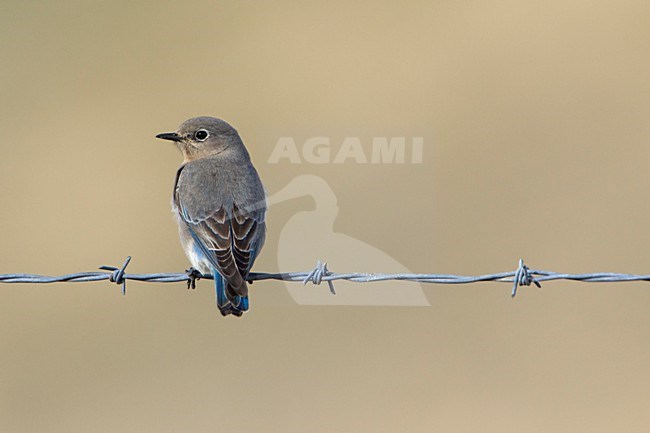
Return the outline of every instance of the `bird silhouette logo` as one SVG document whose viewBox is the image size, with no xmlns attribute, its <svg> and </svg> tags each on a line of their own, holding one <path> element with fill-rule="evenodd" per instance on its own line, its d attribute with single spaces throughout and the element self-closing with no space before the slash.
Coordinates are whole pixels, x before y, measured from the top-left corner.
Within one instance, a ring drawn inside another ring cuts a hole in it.
<svg viewBox="0 0 650 433">
<path fill-rule="evenodd" d="M 271 206 L 299 197 L 310 196 L 314 201 L 315 209 L 296 212 L 281 229 L 277 250 L 278 269 L 310 269 L 318 259 L 325 259 L 330 269 L 339 273 L 363 271 L 389 273 L 411 273 L 408 269 L 389 254 L 374 246 L 347 234 L 335 232 L 334 225 L 338 212 L 337 199 L 333 190 L 323 178 L 315 175 L 300 175 L 291 180 L 284 188 L 269 197 L 268 202 Z M 285 282 L 287 290 L 296 303 L 306 305 L 394 306 L 430 306 L 420 284 L 415 282 L 382 281 L 369 284 L 362 284 L 338 279 L 335 283 L 336 295 L 332 295 L 327 285 L 305 287 L 294 283 Z"/>
</svg>

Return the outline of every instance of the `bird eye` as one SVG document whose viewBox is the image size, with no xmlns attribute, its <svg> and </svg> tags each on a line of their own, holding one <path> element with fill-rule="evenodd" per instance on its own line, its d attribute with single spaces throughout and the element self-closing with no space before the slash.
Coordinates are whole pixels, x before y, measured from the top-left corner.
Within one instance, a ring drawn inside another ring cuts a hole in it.
<svg viewBox="0 0 650 433">
<path fill-rule="evenodd" d="M 200 129 L 196 131 L 194 135 L 195 139 L 199 141 L 203 141 L 207 139 L 209 135 L 208 131 L 204 129 Z"/>
</svg>

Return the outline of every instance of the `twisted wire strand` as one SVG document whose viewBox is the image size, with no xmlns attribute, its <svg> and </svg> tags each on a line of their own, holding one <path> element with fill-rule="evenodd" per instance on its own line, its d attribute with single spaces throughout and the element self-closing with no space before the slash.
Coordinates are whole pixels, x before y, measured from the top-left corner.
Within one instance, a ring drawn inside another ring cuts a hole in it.
<svg viewBox="0 0 650 433">
<path fill-rule="evenodd" d="M 650 275 L 640 275 L 604 272 L 581 274 L 558 273 L 550 271 L 529 269 L 520 258 L 518 267 L 515 271 L 473 276 L 465 276 L 446 274 L 421 274 L 339 273 L 332 272 L 327 269 L 327 263 L 319 261 L 314 269 L 304 272 L 272 273 L 251 273 L 248 277 L 248 281 L 279 280 L 293 282 L 312 283 L 318 285 L 322 282 L 327 282 L 331 293 L 335 294 L 333 281 L 342 280 L 363 283 L 382 281 L 411 281 L 421 283 L 446 284 L 466 284 L 484 282 L 504 282 L 513 284 L 511 295 L 516 296 L 518 287 L 534 285 L 541 288 L 541 281 L 566 280 L 586 282 L 617 282 L 650 281 Z M 0 283 L 37 283 L 109 281 L 121 285 L 122 294 L 126 293 L 126 280 L 157 283 L 192 282 L 192 269 L 182 273 L 127 274 L 126 269 L 132 258 L 128 256 L 121 267 L 105 266 L 99 268 L 105 271 L 81 272 L 57 276 L 46 276 L 34 274 L 0 274 Z M 212 279 L 212 275 L 203 275 L 198 278 Z"/>
</svg>

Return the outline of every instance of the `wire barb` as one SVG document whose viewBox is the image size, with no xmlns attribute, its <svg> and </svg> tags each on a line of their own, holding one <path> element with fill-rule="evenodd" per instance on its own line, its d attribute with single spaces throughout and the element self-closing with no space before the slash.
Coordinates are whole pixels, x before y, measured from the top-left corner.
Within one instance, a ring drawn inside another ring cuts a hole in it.
<svg viewBox="0 0 650 433">
<path fill-rule="evenodd" d="M 541 288 L 541 284 L 531 275 L 530 270 L 526 265 L 524 265 L 523 259 L 520 258 L 518 268 L 515 273 L 513 279 L 513 288 L 511 293 L 511 297 L 514 298 L 516 295 L 518 286 L 523 286 L 521 285 L 530 286 L 532 282 L 539 288 Z"/>
<path fill-rule="evenodd" d="M 320 285 L 320 284 L 324 277 L 331 275 L 331 273 L 327 268 L 327 263 L 318 260 L 315 268 L 311 270 L 303 280 L 303 285 L 305 285 L 310 281 L 316 285 Z M 326 280 L 328 284 L 330 292 L 334 295 L 336 294 L 333 282 L 330 280 Z"/>
<path fill-rule="evenodd" d="M 125 271 L 127 267 L 131 260 L 131 256 L 127 256 L 126 260 L 121 268 L 117 268 L 112 266 L 106 266 L 104 265 L 99 267 L 99 269 L 113 271 L 109 276 L 109 281 L 122 285 L 122 295 L 124 296 L 126 293 L 126 284 Z"/>
</svg>

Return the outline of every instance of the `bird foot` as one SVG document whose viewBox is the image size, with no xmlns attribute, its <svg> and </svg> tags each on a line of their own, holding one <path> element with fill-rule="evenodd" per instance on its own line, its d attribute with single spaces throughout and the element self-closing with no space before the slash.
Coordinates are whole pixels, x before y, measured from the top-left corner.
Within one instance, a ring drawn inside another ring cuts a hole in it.
<svg viewBox="0 0 650 433">
<path fill-rule="evenodd" d="M 188 274 L 189 279 L 187 283 L 187 289 L 195 289 L 196 287 L 196 282 L 197 280 L 202 278 L 203 276 L 201 272 L 200 272 L 196 269 L 192 267 L 187 270 L 186 271 L 187 276 Z"/>
</svg>

